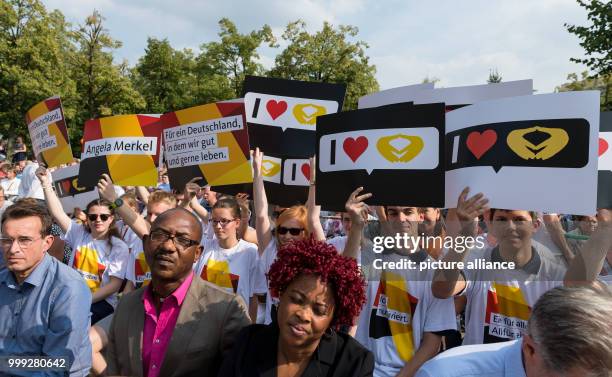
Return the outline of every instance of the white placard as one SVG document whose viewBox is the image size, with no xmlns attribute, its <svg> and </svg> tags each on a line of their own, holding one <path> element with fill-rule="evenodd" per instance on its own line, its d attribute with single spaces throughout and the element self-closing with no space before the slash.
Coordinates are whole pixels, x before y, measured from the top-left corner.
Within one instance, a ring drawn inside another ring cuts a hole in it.
<svg viewBox="0 0 612 377">
<path fill-rule="evenodd" d="M 580 168 L 561 168 L 504 166 L 497 172 L 490 166 L 472 166 L 446 171 L 445 207 L 455 207 L 459 193 L 466 187 L 470 187 L 471 196 L 481 191 L 487 197 L 491 208 L 520 209 L 573 214 L 591 214 L 596 212 L 597 182 L 597 148 L 591 147 L 588 152 L 588 163 Z M 589 146 L 598 145 L 599 121 L 599 91 L 581 91 L 506 98 L 482 102 L 447 113 L 446 133 L 478 125 L 516 121 L 544 119 L 585 119 L 589 125 Z"/>
</svg>

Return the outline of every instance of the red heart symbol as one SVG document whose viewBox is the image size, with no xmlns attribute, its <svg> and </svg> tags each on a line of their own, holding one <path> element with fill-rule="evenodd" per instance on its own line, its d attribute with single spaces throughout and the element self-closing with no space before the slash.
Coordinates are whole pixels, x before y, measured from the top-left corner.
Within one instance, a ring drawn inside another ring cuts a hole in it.
<svg viewBox="0 0 612 377">
<path fill-rule="evenodd" d="M 468 135 L 466 143 L 467 147 L 478 160 L 496 143 L 497 139 L 497 133 L 493 130 L 487 130 L 482 133 L 475 131 L 472 132 Z"/>
<path fill-rule="evenodd" d="M 274 120 L 284 113 L 287 109 L 287 103 L 284 101 L 269 100 L 266 104 L 266 108 L 268 112 L 272 118 Z"/>
<path fill-rule="evenodd" d="M 301 167 L 301 171 L 308 181 L 310 181 L 310 165 L 307 163 L 303 163 Z"/>
<path fill-rule="evenodd" d="M 604 139 L 603 138 L 599 138 L 599 144 L 598 155 L 600 156 L 602 155 L 608 150 L 609 146 L 608 142 Z"/>
<path fill-rule="evenodd" d="M 359 136 L 356 140 L 351 137 L 344 140 L 343 144 L 343 148 L 345 152 L 349 157 L 354 162 L 361 156 L 368 146 L 368 139 L 363 136 Z"/>
<path fill-rule="evenodd" d="M 70 193 L 70 190 L 72 185 L 70 180 L 65 180 L 60 182 L 61 185 L 63 190 L 63 193 L 66 194 Z"/>
</svg>

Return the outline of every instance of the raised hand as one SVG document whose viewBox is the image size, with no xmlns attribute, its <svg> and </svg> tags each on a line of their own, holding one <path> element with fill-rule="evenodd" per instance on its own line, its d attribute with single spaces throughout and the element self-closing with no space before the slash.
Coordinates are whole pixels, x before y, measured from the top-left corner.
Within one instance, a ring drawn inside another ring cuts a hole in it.
<svg viewBox="0 0 612 377">
<path fill-rule="evenodd" d="M 252 161 L 253 167 L 254 177 L 260 177 L 262 173 L 262 163 L 264 154 L 259 150 L 261 149 L 257 148 L 253 151 L 251 151 L 252 155 Z"/>
<path fill-rule="evenodd" d="M 358 194 L 364 190 L 362 186 L 353 191 L 350 195 L 345 205 L 346 212 L 351 216 L 352 224 L 363 224 L 367 221 L 368 215 L 368 205 L 363 201 L 373 196 L 371 193 L 367 193 L 360 195 Z"/>
<path fill-rule="evenodd" d="M 102 174 L 100 179 L 98 182 L 97 186 L 99 193 L 100 197 L 112 203 L 117 199 L 117 194 L 116 194 L 112 180 L 108 174 Z"/>
<path fill-rule="evenodd" d="M 456 209 L 456 213 L 458 218 L 462 223 L 466 223 L 473 222 L 475 218 L 481 215 L 488 209 L 487 205 L 489 201 L 481 192 L 477 194 L 468 199 L 466 198 L 469 193 L 469 187 L 465 187 L 459 196 Z"/>
<path fill-rule="evenodd" d="M 52 185 L 51 184 L 51 182 L 49 178 L 49 173 L 45 167 L 41 165 L 42 166 L 39 166 L 35 172 L 36 177 L 38 178 L 40 182 L 43 187 Z"/>
</svg>

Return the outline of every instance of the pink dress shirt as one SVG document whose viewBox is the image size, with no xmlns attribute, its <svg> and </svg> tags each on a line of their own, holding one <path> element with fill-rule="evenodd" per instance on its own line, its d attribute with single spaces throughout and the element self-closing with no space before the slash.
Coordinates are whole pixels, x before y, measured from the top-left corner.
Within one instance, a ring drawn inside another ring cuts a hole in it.
<svg viewBox="0 0 612 377">
<path fill-rule="evenodd" d="M 143 332 L 142 357 L 144 377 L 158 377 L 164 357 L 180 312 L 181 306 L 185 298 L 194 276 L 192 271 L 185 281 L 169 296 L 161 303 L 160 313 L 157 313 L 154 303 L 151 284 L 148 286 L 143 295 L 143 301 L 145 313 L 145 318 Z"/>
</svg>

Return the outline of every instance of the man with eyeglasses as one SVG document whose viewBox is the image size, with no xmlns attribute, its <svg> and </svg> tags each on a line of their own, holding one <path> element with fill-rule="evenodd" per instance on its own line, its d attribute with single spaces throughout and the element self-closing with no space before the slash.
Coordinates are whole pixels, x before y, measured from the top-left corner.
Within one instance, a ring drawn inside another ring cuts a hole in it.
<svg viewBox="0 0 612 377">
<path fill-rule="evenodd" d="M 250 323 L 244 301 L 240 297 L 225 291 L 208 282 L 194 277 L 192 266 L 203 250 L 200 244 L 202 229 L 196 216 L 182 207 L 166 211 L 155 219 L 148 234 L 144 238 L 144 249 L 147 262 L 151 269 L 152 283 L 124 296 L 117 307 L 109 333 L 109 341 L 106 353 L 108 366 L 105 373 L 109 375 L 122 375 L 154 377 L 171 375 L 176 376 L 203 375 L 215 377 L 223 356 L 230 350 L 239 331 Z"/>
<path fill-rule="evenodd" d="M 91 303 L 91 293 L 81 276 L 75 271 L 48 254 L 54 238 L 50 233 L 52 222 L 51 217 L 46 208 L 30 202 L 20 201 L 8 208 L 2 216 L 2 234 L 0 238 L 0 247 L 7 267 L 0 270 L 0 357 L 47 357 L 56 358 L 58 368 L 62 363 L 66 368 L 57 369 L 59 373 L 69 372 L 69 376 L 88 376 L 91 365 L 91 345 L 87 334 L 90 321 L 89 301 Z M 4 370 L 0 369 L 0 375 L 32 375 L 31 371 L 14 369 Z"/>
</svg>

